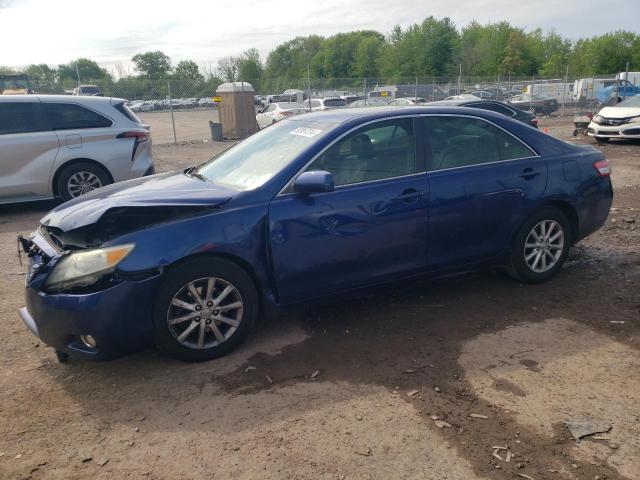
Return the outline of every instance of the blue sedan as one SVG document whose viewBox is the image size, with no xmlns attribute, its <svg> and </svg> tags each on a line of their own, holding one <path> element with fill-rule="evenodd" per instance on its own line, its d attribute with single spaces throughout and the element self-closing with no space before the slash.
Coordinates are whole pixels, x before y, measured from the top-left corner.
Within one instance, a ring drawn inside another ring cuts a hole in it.
<svg viewBox="0 0 640 480">
<path fill-rule="evenodd" d="M 500 267 L 519 282 L 536 283 L 546 281 L 560 270 L 570 246 L 604 225 L 613 198 L 609 163 L 597 149 L 565 143 L 519 122 L 493 112 L 455 107 L 387 107 L 328 111 L 295 116 L 260 131 L 201 166 L 107 186 L 59 206 L 44 217 L 35 233 L 18 240 L 31 261 L 26 283 L 26 306 L 19 311 L 27 327 L 64 360 L 69 354 L 86 359 L 108 359 L 155 344 L 162 352 L 189 361 L 207 360 L 228 353 L 248 336 L 257 318 L 287 306 L 418 274 L 440 276 L 468 270 Z"/>
</svg>

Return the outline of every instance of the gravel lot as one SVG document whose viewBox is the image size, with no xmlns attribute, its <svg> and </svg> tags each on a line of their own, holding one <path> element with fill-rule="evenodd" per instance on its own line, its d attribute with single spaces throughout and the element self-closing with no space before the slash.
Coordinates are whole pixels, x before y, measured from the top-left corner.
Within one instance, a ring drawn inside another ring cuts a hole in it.
<svg viewBox="0 0 640 480">
<path fill-rule="evenodd" d="M 15 235 L 32 230 L 51 204 L 24 205 L 0 208 L 0 453 L 0 479 L 284 479 L 586 479 L 640 479 L 640 143 L 617 143 L 600 147 L 613 162 L 614 204 L 607 226 L 575 247 L 562 273 L 544 285 L 525 287 L 491 271 L 433 282 L 417 279 L 379 288 L 327 306 L 299 311 L 261 324 L 248 343 L 226 358 L 200 364 L 187 364 L 162 357 L 152 350 L 109 363 L 70 362 L 58 365 L 52 350 L 39 343 L 20 322 L 16 311 L 23 303 L 24 269 L 17 263 Z M 159 128 L 154 124 L 155 155 L 160 172 L 199 163 L 231 144 L 195 143 L 159 145 Z M 587 414 L 611 422 L 612 430 L 601 437 L 575 442 L 562 422 Z M 542 119 L 550 134 L 569 140 L 573 126 L 570 119 Z"/>
</svg>

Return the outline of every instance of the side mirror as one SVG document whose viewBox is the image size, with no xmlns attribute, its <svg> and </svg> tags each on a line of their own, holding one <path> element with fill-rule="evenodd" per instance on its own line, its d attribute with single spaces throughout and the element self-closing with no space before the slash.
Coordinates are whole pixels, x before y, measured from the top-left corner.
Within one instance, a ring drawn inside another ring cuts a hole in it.
<svg viewBox="0 0 640 480">
<path fill-rule="evenodd" d="M 325 171 L 311 171 L 309 172 L 304 172 L 294 181 L 293 188 L 295 192 L 308 194 L 311 193 L 315 193 L 330 192 L 334 190 L 334 179 L 332 173 Z"/>
</svg>

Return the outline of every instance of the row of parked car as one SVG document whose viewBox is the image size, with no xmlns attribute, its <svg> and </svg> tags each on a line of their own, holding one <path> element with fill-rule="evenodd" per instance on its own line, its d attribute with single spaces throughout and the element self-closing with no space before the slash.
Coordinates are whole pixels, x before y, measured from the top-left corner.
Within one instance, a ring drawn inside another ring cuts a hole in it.
<svg viewBox="0 0 640 480">
<path fill-rule="evenodd" d="M 169 100 L 170 99 L 150 100 L 133 100 L 128 103 L 130 109 L 135 112 L 144 112 L 160 110 L 179 109 L 186 109 L 208 107 L 214 107 L 218 104 L 210 97 L 205 97 L 203 98 L 177 98 Z"/>
<path fill-rule="evenodd" d="M 259 127 L 263 128 L 290 116 L 311 111 L 319 111 L 343 108 L 380 107 L 385 106 L 398 106 L 396 107 L 423 105 L 434 106 L 461 106 L 493 111 L 518 120 L 537 128 L 538 122 L 536 112 L 548 112 L 551 107 L 546 110 L 543 103 L 537 108 L 527 109 L 528 104 L 512 103 L 495 100 L 485 100 L 469 94 L 450 96 L 444 100 L 429 102 L 423 98 L 396 98 L 389 101 L 383 97 L 371 97 L 358 99 L 349 103 L 343 98 L 323 98 L 307 100 L 303 102 L 275 102 L 267 105 L 258 111 L 256 118 Z"/>
</svg>

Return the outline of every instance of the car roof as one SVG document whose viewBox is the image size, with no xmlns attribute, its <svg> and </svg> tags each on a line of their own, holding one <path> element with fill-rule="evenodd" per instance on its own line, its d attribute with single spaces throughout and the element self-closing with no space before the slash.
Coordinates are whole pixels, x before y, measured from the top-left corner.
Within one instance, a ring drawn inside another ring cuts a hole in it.
<svg viewBox="0 0 640 480">
<path fill-rule="evenodd" d="M 427 114 L 465 114 L 482 117 L 503 119 L 508 117 L 494 112 L 473 108 L 468 108 L 460 106 L 453 106 L 435 105 L 431 106 L 427 105 L 405 106 L 390 106 L 368 107 L 329 110 L 307 113 L 290 118 L 288 121 L 316 121 L 327 124 L 341 124 L 357 119 L 359 123 L 387 117 Z"/>
<path fill-rule="evenodd" d="M 28 95 L 0 95 L 0 102 L 64 102 L 81 103 L 86 105 L 112 103 L 113 104 L 126 100 L 118 98 L 110 97 L 87 96 L 71 95 L 56 95 L 34 94 L 30 94 Z"/>
</svg>

